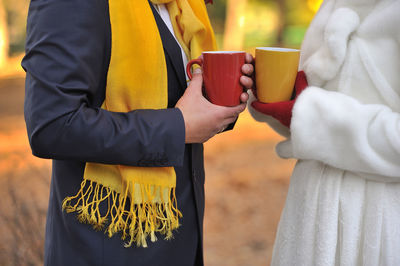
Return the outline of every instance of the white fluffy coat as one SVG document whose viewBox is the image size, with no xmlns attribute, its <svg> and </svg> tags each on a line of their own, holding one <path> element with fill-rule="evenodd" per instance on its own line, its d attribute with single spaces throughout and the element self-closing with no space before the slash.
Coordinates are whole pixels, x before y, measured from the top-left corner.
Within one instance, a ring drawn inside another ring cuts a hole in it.
<svg viewBox="0 0 400 266">
<path fill-rule="evenodd" d="M 248 107 L 256 120 L 266 122 L 288 139 L 277 146 L 277 152 L 283 158 L 298 158 L 291 180 L 286 203 L 282 215 L 275 242 L 272 265 L 400 265 L 400 0 L 325 0 L 312 22 L 303 42 L 300 67 L 307 75 L 309 86 L 298 98 L 294 107 L 290 132 L 275 120 Z"/>
</svg>

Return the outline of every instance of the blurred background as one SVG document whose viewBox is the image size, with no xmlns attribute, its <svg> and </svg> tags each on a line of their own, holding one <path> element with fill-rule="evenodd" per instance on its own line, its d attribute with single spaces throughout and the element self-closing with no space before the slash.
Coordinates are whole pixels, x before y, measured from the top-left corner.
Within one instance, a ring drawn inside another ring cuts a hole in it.
<svg viewBox="0 0 400 266">
<path fill-rule="evenodd" d="M 206 266 L 269 265 L 275 234 L 287 191 L 290 177 L 295 161 L 279 159 L 274 152 L 275 144 L 283 139 L 271 130 L 267 125 L 255 122 L 246 110 L 240 117 L 234 130 L 220 134 L 205 144 L 206 192 L 206 204 L 204 246 Z M 29 0 L 0 0 L 0 236 L 0 266 L 43 265 L 43 255 L 44 233 L 52 161 L 35 158 L 31 154 L 26 134 L 23 116 L 24 82 L 24 73 L 20 65 L 24 50 L 26 19 Z M 214 0 L 214 4 L 207 6 L 220 50 L 244 50 L 254 55 L 254 48 L 261 46 L 274 46 L 299 48 L 306 30 L 322 0 Z"/>
</svg>

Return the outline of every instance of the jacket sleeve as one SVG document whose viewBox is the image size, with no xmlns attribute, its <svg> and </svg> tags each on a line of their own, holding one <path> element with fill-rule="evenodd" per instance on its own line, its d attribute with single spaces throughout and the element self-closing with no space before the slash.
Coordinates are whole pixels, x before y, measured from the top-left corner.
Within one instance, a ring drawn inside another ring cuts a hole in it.
<svg viewBox="0 0 400 266">
<path fill-rule="evenodd" d="M 341 93 L 328 91 L 315 87 L 309 87 L 299 96 L 294 107 L 291 128 L 291 139 L 279 145 L 277 149 L 279 154 L 285 157 L 294 157 L 300 159 L 309 159 L 321 161 L 329 165 L 342 169 L 362 173 L 393 177 L 400 177 L 400 114 L 392 110 L 385 105 L 375 104 L 363 104 L 351 97 Z"/>
<path fill-rule="evenodd" d="M 29 11 L 27 26 L 26 54 L 23 60 L 22 65 L 26 72 L 26 88 L 24 112 L 30 144 L 34 155 L 45 158 L 137 166 L 178 166 L 183 164 L 185 132 L 184 121 L 181 112 L 176 108 L 157 110 L 136 110 L 125 113 L 110 112 L 99 108 L 104 99 L 106 79 L 110 53 L 110 29 L 108 13 L 108 0 L 32 0 Z"/>
</svg>

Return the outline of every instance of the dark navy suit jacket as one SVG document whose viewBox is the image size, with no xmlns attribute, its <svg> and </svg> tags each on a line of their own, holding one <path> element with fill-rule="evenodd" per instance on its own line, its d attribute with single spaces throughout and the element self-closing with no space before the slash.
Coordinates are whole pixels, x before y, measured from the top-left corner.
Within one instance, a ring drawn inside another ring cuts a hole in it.
<svg viewBox="0 0 400 266">
<path fill-rule="evenodd" d="M 201 144 L 185 145 L 185 130 L 183 116 L 174 106 L 185 90 L 186 84 L 183 65 L 179 48 L 175 40 L 159 16 L 154 14 L 163 43 L 168 73 L 168 109 L 156 110 L 136 110 L 125 113 L 110 112 L 100 108 L 104 99 L 106 82 L 111 50 L 111 31 L 107 0 L 31 0 L 27 26 L 26 55 L 21 63 L 26 71 L 25 116 L 28 134 L 33 154 L 40 157 L 53 159 L 52 179 L 46 228 L 45 251 L 45 265 L 58 266 L 109 265 L 172 265 L 177 266 L 202 265 L 202 234 L 204 210 L 204 181 L 203 148 Z M 183 213 L 182 224 L 170 242 L 161 238 L 147 248 L 124 248 L 119 235 L 110 239 L 102 232 L 95 232 L 90 226 L 77 222 L 76 215 L 62 212 L 61 203 L 66 196 L 74 195 L 79 189 L 86 161 L 108 164 L 120 164 L 132 166 L 174 166 L 177 174 L 177 187 L 178 207 Z"/>
</svg>

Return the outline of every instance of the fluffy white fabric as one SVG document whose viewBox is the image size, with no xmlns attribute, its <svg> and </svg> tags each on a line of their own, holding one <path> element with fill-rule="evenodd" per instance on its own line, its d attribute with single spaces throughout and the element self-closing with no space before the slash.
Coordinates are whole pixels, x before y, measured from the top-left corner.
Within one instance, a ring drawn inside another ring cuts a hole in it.
<svg viewBox="0 0 400 266">
<path fill-rule="evenodd" d="M 355 172 L 382 175 L 399 178 L 396 180 L 400 183 L 400 114 L 394 112 L 385 105 L 375 104 L 362 104 L 353 98 L 340 93 L 328 91 L 315 87 L 309 87 L 299 98 L 294 107 L 291 131 L 291 143 L 285 143 L 292 147 L 292 154 L 281 154 L 285 157 L 293 157 L 301 159 L 308 159 L 317 160 L 338 168 Z"/>
<path fill-rule="evenodd" d="M 302 46 L 300 68 L 305 71 L 310 86 L 299 96 L 294 107 L 290 133 L 285 141 L 277 145 L 277 152 L 282 157 L 299 159 L 292 176 L 286 203 L 280 222 L 274 249 L 272 265 L 400 265 L 400 55 L 400 0 L 326 0 L 311 24 Z M 251 113 L 260 121 L 270 122 L 250 106 Z"/>
<path fill-rule="evenodd" d="M 303 66 L 303 70 L 308 74 L 308 79 L 316 85 L 322 85 L 325 81 L 333 79 L 342 65 L 346 56 L 348 39 L 355 29 L 356 30 L 359 25 L 359 17 L 355 12 L 348 8 L 338 8 L 333 12 L 328 21 L 324 33 L 324 41 L 317 51 L 310 56 Z"/>
</svg>

